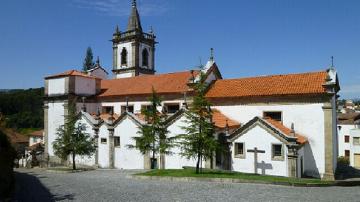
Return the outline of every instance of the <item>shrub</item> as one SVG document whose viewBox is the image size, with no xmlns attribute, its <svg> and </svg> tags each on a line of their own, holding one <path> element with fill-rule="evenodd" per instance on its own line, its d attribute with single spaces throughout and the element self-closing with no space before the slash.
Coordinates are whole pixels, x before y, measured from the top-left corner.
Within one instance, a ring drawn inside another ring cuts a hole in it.
<svg viewBox="0 0 360 202">
<path fill-rule="evenodd" d="M 341 156 L 337 158 L 337 162 L 339 166 L 340 165 L 349 166 L 350 164 L 349 158 L 347 157 Z"/>
<path fill-rule="evenodd" d="M 0 131 L 0 201 L 5 200 L 5 199 L 10 197 L 14 188 L 15 183 L 13 169 L 14 165 L 14 161 L 16 157 L 16 153 L 10 142 L 7 137 L 4 133 Z"/>
</svg>

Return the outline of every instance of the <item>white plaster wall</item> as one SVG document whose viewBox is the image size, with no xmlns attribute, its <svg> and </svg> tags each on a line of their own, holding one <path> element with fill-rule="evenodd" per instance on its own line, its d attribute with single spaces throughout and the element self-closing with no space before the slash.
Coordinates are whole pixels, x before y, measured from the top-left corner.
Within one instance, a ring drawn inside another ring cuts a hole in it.
<svg viewBox="0 0 360 202">
<path fill-rule="evenodd" d="M 109 166 L 109 133 L 107 128 L 105 124 L 103 124 L 99 129 L 98 147 L 98 153 L 99 151 L 98 158 L 98 163 L 100 168 L 108 168 Z M 101 142 L 101 138 L 106 138 L 107 140 L 106 144 L 102 144 Z"/>
<path fill-rule="evenodd" d="M 115 167 L 119 169 L 144 169 L 144 156 L 136 149 L 130 149 L 126 146 L 129 145 L 135 145 L 135 141 L 132 138 L 140 135 L 136 133 L 139 130 L 137 125 L 131 120 L 127 117 L 115 128 L 114 135 L 120 137 L 120 147 L 115 147 L 115 156 L 114 154 Z"/>
<path fill-rule="evenodd" d="M 133 76 L 133 73 L 129 72 L 130 73 L 122 73 L 116 74 L 116 77 L 117 79 L 122 78 L 128 78 Z"/>
<path fill-rule="evenodd" d="M 268 132 L 259 126 L 256 126 L 235 140 L 232 144 L 232 167 L 234 171 L 249 173 L 254 173 L 254 153 L 247 152 L 248 149 L 253 149 L 256 147 L 260 150 L 264 150 L 266 153 L 258 153 L 258 163 L 265 163 L 267 168 L 265 171 L 265 175 L 288 176 L 287 163 L 287 148 L 285 144 L 284 144 Z M 272 160 L 271 156 L 272 154 L 272 144 L 283 144 L 284 160 L 278 161 Z M 241 143 L 241 142 L 245 143 L 245 158 L 238 158 L 234 156 L 235 152 L 234 146 L 236 142 Z M 258 165 L 258 174 L 262 173 L 262 169 Z"/>
<path fill-rule="evenodd" d="M 82 77 L 77 76 L 75 79 L 75 93 L 79 95 L 95 95 L 96 93 L 96 80 L 92 78 L 88 78 Z"/>
<path fill-rule="evenodd" d="M 165 168 L 168 169 L 180 169 L 184 166 L 188 166 L 195 167 L 196 165 L 196 160 L 194 159 L 187 159 L 181 156 L 180 153 L 181 152 L 180 148 L 176 147 L 175 147 L 170 150 L 174 153 L 171 155 L 166 155 L 165 158 Z M 171 125 L 168 128 L 169 134 L 167 136 L 172 137 L 176 136 L 180 134 L 184 134 L 185 132 L 181 127 L 187 125 L 183 122 L 187 119 L 183 115 L 181 118 L 176 121 Z M 203 164 L 203 168 L 205 164 L 205 162 L 204 161 Z"/>
<path fill-rule="evenodd" d="M 54 156 L 54 153 L 52 144 L 56 138 L 57 136 L 57 130 L 60 126 L 64 124 L 64 102 L 56 102 L 54 103 L 48 103 L 48 152 L 50 156 Z"/>
<path fill-rule="evenodd" d="M 65 78 L 57 78 L 53 79 L 48 79 L 48 95 L 60 95 L 65 94 Z"/>
<path fill-rule="evenodd" d="M 141 43 L 140 42 L 139 49 L 139 65 L 143 68 L 152 69 L 153 67 L 153 63 L 152 59 L 153 55 L 152 48 L 149 46 L 145 44 Z M 143 63 L 142 52 L 144 48 L 146 48 L 149 54 L 148 57 L 149 61 L 148 62 L 149 66 L 148 67 L 142 66 Z"/>
<path fill-rule="evenodd" d="M 323 103 L 305 104 L 290 103 L 286 104 L 274 104 L 269 103 L 269 104 L 246 105 L 224 106 L 213 106 L 229 117 L 243 124 L 244 124 L 256 116 L 262 117 L 264 111 L 282 111 L 283 124 L 290 128 L 292 123 L 294 123 L 295 131 L 308 138 L 309 144 L 310 145 L 304 149 L 307 149 L 304 159 L 309 162 L 305 163 L 305 169 L 310 173 L 322 175 L 325 171 L 325 157 L 324 150 L 325 152 L 324 141 L 324 115 L 322 107 Z"/>
<path fill-rule="evenodd" d="M 351 137 L 350 134 L 350 130 L 356 127 L 353 125 L 348 125 L 340 124 L 342 125 L 337 125 L 341 127 L 341 129 L 338 128 L 338 139 L 339 145 L 338 143 L 339 156 L 345 156 L 345 150 L 349 150 L 351 154 L 352 152 L 350 146 Z M 345 135 L 349 136 L 349 143 L 345 143 Z"/>
<path fill-rule="evenodd" d="M 129 43 L 123 43 L 118 45 L 118 60 L 117 69 L 120 69 L 124 67 L 121 67 L 121 53 L 124 47 L 125 48 L 126 48 L 128 54 L 127 55 L 127 66 L 123 68 L 133 67 L 135 65 L 133 64 L 132 63 L 132 42 L 127 42 Z"/>
<path fill-rule="evenodd" d="M 31 146 L 40 142 L 42 142 L 42 138 L 40 137 L 34 136 L 30 136 L 29 139 L 29 146 Z"/>
<path fill-rule="evenodd" d="M 79 165 L 94 166 L 95 164 L 95 153 L 89 156 L 80 156 L 78 154 L 75 158 L 76 163 Z M 84 124 L 86 128 L 85 133 L 89 134 L 93 139 L 94 135 L 94 132 L 91 125 L 82 117 L 77 123 L 77 124 L 79 123 Z"/>
</svg>

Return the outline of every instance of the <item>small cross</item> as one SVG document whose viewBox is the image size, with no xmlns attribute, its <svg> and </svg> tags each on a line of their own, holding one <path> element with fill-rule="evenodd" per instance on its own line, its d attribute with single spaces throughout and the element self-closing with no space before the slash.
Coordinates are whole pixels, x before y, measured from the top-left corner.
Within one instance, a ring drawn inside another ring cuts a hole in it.
<svg viewBox="0 0 360 202">
<path fill-rule="evenodd" d="M 331 67 L 334 67 L 334 56 L 331 56 Z"/>
<path fill-rule="evenodd" d="M 258 162 L 257 164 L 258 153 L 265 153 L 265 150 L 258 150 L 256 146 L 254 149 L 250 149 L 246 151 L 249 152 L 255 153 L 254 154 L 254 173 L 257 174 L 257 166 Z"/>
</svg>

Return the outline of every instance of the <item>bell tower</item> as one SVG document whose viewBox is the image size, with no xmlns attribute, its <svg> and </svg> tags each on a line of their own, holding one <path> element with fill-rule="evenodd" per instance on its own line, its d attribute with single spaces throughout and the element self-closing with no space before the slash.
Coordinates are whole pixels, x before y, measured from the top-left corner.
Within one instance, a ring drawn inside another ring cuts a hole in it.
<svg viewBox="0 0 360 202">
<path fill-rule="evenodd" d="M 147 74 L 154 74 L 155 72 L 154 60 L 155 44 L 157 43 L 155 40 L 156 37 L 152 29 L 152 27 L 148 33 L 143 32 L 140 19 L 139 13 L 137 7 L 136 0 L 132 0 L 132 8 L 130 17 L 129 17 L 127 29 L 125 32 L 121 32 L 117 26 L 113 35 L 112 41 L 113 43 L 113 71 L 115 75 L 115 78 L 124 78 L 137 76 Z"/>
</svg>

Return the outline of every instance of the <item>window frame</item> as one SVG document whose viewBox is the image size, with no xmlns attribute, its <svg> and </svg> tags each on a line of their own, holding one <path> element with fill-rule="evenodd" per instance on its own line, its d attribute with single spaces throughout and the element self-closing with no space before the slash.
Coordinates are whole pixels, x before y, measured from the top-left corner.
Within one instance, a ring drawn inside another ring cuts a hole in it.
<svg viewBox="0 0 360 202">
<path fill-rule="evenodd" d="M 234 157 L 236 158 L 240 158 L 244 159 L 246 158 L 245 143 L 246 142 L 235 142 L 234 145 Z M 238 153 L 239 151 L 237 146 L 238 144 L 242 144 L 242 148 L 243 152 L 242 154 Z"/>
<path fill-rule="evenodd" d="M 105 137 L 101 138 L 100 139 L 100 143 L 103 144 L 107 144 L 107 138 L 103 138 Z M 104 140 L 106 141 L 103 141 Z"/>
<path fill-rule="evenodd" d="M 119 108 L 121 109 L 121 113 L 124 113 L 126 110 L 126 105 L 123 105 Z M 134 113 L 134 105 L 128 105 L 128 108 L 131 109 L 132 107 L 132 110 L 128 110 L 129 112 Z"/>
<path fill-rule="evenodd" d="M 284 159 L 284 144 L 280 143 L 272 143 L 271 146 L 271 159 L 274 161 L 283 161 Z M 275 146 L 281 146 L 281 155 L 279 156 L 275 156 Z"/>
<path fill-rule="evenodd" d="M 181 103 L 164 103 L 163 106 L 165 109 L 167 114 L 171 114 L 175 114 L 177 112 L 181 109 L 180 104 Z M 169 112 L 169 108 L 168 107 L 171 106 L 177 106 L 178 109 L 174 112 L 169 113 L 171 112 Z"/>
<path fill-rule="evenodd" d="M 149 50 L 148 52 L 147 48 L 144 48 L 142 52 L 142 66 L 147 67 L 149 67 Z"/>
<path fill-rule="evenodd" d="M 282 123 L 283 121 L 283 112 L 281 111 L 263 111 L 263 118 L 269 117 L 269 118 L 273 119 Z M 265 115 L 268 113 L 280 113 L 280 120 L 274 119 L 273 117 L 267 116 Z"/>
<path fill-rule="evenodd" d="M 349 143 L 350 141 L 350 136 L 348 135 L 344 135 L 344 141 L 345 143 Z"/>
<path fill-rule="evenodd" d="M 114 147 L 119 148 L 121 147 L 121 143 L 120 136 L 114 136 Z M 119 144 L 116 144 L 117 143 Z"/>
<path fill-rule="evenodd" d="M 353 137 L 353 145 L 360 145 L 360 137 Z M 355 143 L 355 139 L 359 140 Z"/>
<path fill-rule="evenodd" d="M 350 158 L 350 150 L 344 150 L 344 157 L 349 158 Z M 345 154 L 349 153 L 348 154 L 348 155 Z"/>
</svg>

